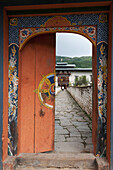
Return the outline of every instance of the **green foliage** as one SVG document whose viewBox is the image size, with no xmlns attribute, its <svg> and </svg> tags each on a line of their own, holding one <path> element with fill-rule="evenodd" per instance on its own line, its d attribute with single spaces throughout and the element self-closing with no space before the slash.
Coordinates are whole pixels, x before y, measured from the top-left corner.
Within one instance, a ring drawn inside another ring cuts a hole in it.
<svg viewBox="0 0 113 170">
<path fill-rule="evenodd" d="M 75 80 L 75 86 L 81 86 L 89 84 L 88 83 L 87 79 L 86 81 L 86 76 L 78 76 L 80 77 L 76 77 Z"/>
<path fill-rule="evenodd" d="M 82 83 L 85 85 L 87 85 L 88 81 L 87 83 L 86 76 L 82 76 Z"/>
<path fill-rule="evenodd" d="M 56 56 L 56 63 L 59 62 L 67 62 L 69 64 L 75 64 L 76 66 L 76 68 L 92 68 L 92 56 L 78 57 L 72 57 L 74 58 L 68 57 Z"/>
<path fill-rule="evenodd" d="M 69 82 L 69 86 L 72 86 L 71 82 Z"/>
<path fill-rule="evenodd" d="M 75 79 L 75 86 L 77 86 L 78 80 L 78 76 L 76 76 Z"/>
</svg>

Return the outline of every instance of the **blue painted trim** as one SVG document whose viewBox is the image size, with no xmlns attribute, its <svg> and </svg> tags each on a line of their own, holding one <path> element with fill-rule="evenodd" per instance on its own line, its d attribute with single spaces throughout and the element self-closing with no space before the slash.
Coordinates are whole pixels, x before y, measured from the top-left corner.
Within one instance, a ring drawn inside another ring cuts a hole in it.
<svg viewBox="0 0 113 170">
<path fill-rule="evenodd" d="M 2 136 L 3 122 L 3 9 L 4 8 L 0 7 L 0 169 L 2 170 Z"/>
<path fill-rule="evenodd" d="M 110 165 L 110 169 L 113 170 L 113 10 L 112 13 L 112 66 L 111 70 L 112 68 L 111 73 L 111 78 L 112 76 L 111 81 L 111 153 L 110 157 L 111 155 Z M 112 10 L 113 8 L 113 2 L 112 4 Z"/>
</svg>

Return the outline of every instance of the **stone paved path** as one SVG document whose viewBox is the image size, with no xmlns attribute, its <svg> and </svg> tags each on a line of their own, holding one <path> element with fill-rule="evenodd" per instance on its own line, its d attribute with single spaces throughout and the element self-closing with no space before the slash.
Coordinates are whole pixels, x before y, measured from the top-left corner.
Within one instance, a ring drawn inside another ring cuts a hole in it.
<svg viewBox="0 0 113 170">
<path fill-rule="evenodd" d="M 66 90 L 60 92 L 56 95 L 55 102 L 55 148 L 56 152 L 93 152 L 92 137 L 92 130 L 91 132 L 92 123 L 90 119 L 88 117 L 74 100 Z"/>
</svg>

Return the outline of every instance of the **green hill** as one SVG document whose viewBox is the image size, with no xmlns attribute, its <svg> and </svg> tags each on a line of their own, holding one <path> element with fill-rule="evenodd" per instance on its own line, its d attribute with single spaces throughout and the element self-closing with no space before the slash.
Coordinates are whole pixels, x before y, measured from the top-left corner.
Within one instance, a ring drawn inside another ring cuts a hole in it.
<svg viewBox="0 0 113 170">
<path fill-rule="evenodd" d="M 70 57 L 56 56 L 56 63 L 59 62 L 67 62 L 69 64 L 75 64 L 76 66 L 76 68 L 92 68 L 92 56 L 88 56 L 78 57 L 74 57 L 72 58 Z"/>
</svg>

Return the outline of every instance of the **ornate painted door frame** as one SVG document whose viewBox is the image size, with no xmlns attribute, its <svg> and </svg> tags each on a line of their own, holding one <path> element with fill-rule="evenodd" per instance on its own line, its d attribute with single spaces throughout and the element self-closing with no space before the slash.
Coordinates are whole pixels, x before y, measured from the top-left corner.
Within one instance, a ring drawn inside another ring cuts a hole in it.
<svg viewBox="0 0 113 170">
<path fill-rule="evenodd" d="M 4 37 L 6 37 L 6 41 L 4 42 L 6 49 L 7 47 L 7 45 L 6 45 L 8 41 L 7 42 L 8 38 L 8 33 L 7 29 L 8 31 L 7 25 L 6 23 L 6 31 L 4 33 Z M 7 87 L 8 80 L 7 79 L 7 68 L 8 70 L 7 64 L 8 64 L 6 60 L 4 66 L 5 64 L 7 65 L 3 67 L 5 68 L 4 69 L 6 72 L 5 77 L 6 75 L 6 82 L 4 79 L 5 83 L 6 87 Z M 6 136 L 5 141 L 4 143 L 3 141 L 3 149 L 5 145 L 6 147 L 7 145 L 7 133 L 6 135 L 7 131 L 7 129 L 4 134 L 6 134 L 3 136 Z M 5 55 L 7 59 L 8 56 L 8 51 L 5 51 L 4 49 L 4 57 Z M 4 158 L 6 158 L 7 152 L 5 148 L 4 151 Z M 7 17 L 7 16 L 5 13 L 4 18 L 5 19 L 6 19 L 4 23 L 7 21 L 8 24 Z M 96 47 L 94 51 L 95 51 L 96 54 L 98 48 L 99 49 L 102 47 L 98 47 L 97 48 Z M 109 79 L 109 95 L 110 93 L 110 77 Z M 110 74 L 111 67 L 108 68 L 108 73 Z M 13 45 L 13 43 L 11 47 L 11 44 L 9 47 L 9 51 L 10 51 L 12 47 Z M 7 123 L 5 123 L 4 126 L 5 127 L 7 128 Z M 110 58 L 108 61 L 108 62 L 110 66 Z M 108 137 L 109 135 L 109 127 L 108 129 Z M 16 44 L 16 46 L 18 52 L 18 48 Z M 109 51 L 111 50 L 110 46 L 109 48 Z M 101 51 L 102 56 L 103 54 L 103 52 Z M 111 52 L 109 52 L 110 55 L 111 57 Z M 6 101 L 6 105 L 9 105 L 7 103 Z M 97 111 L 97 108 L 94 109 Z M 107 137 L 108 141 L 110 140 L 108 139 Z M 109 22 L 110 24 L 110 19 Z M 103 43 L 105 42 L 100 42 Z M 110 114 L 109 117 L 110 119 Z M 6 122 L 5 120 L 4 122 Z M 111 142 L 107 142 L 109 143 Z M 109 152 L 107 153 L 109 154 Z M 109 155 L 107 156 L 109 157 Z M 7 91 L 6 92 L 7 94 Z"/>
<path fill-rule="evenodd" d="M 90 40 L 92 44 L 93 48 L 93 75 L 94 79 L 93 92 L 93 112 L 92 114 L 93 120 L 92 124 L 93 126 L 92 130 L 93 128 L 92 134 L 93 138 L 94 152 L 96 155 L 96 145 L 97 137 L 96 139 L 97 125 L 97 83 L 96 85 L 97 79 L 97 71 L 96 67 L 97 59 L 96 61 L 97 56 L 96 51 L 96 31 L 97 29 L 95 25 L 87 26 L 70 26 L 69 20 L 68 22 L 64 17 L 54 17 L 54 18 L 47 20 L 49 21 L 45 23 L 44 27 L 38 28 L 39 27 L 32 28 L 34 27 L 28 28 L 24 28 L 20 29 L 19 36 L 19 49 L 20 53 L 28 41 L 34 37 L 43 34 L 41 35 L 50 33 L 49 34 L 53 33 L 60 32 L 76 33 L 82 35 Z M 58 21 L 58 20 L 64 24 L 69 26 L 65 26 L 57 27 L 59 26 L 50 27 L 51 25 L 51 23 Z M 15 143 L 12 143 L 14 148 Z M 12 44 L 11 48 L 15 45 L 13 44 Z M 92 33 L 91 31 L 92 29 Z M 15 154 L 15 151 L 14 152 Z"/>
</svg>

